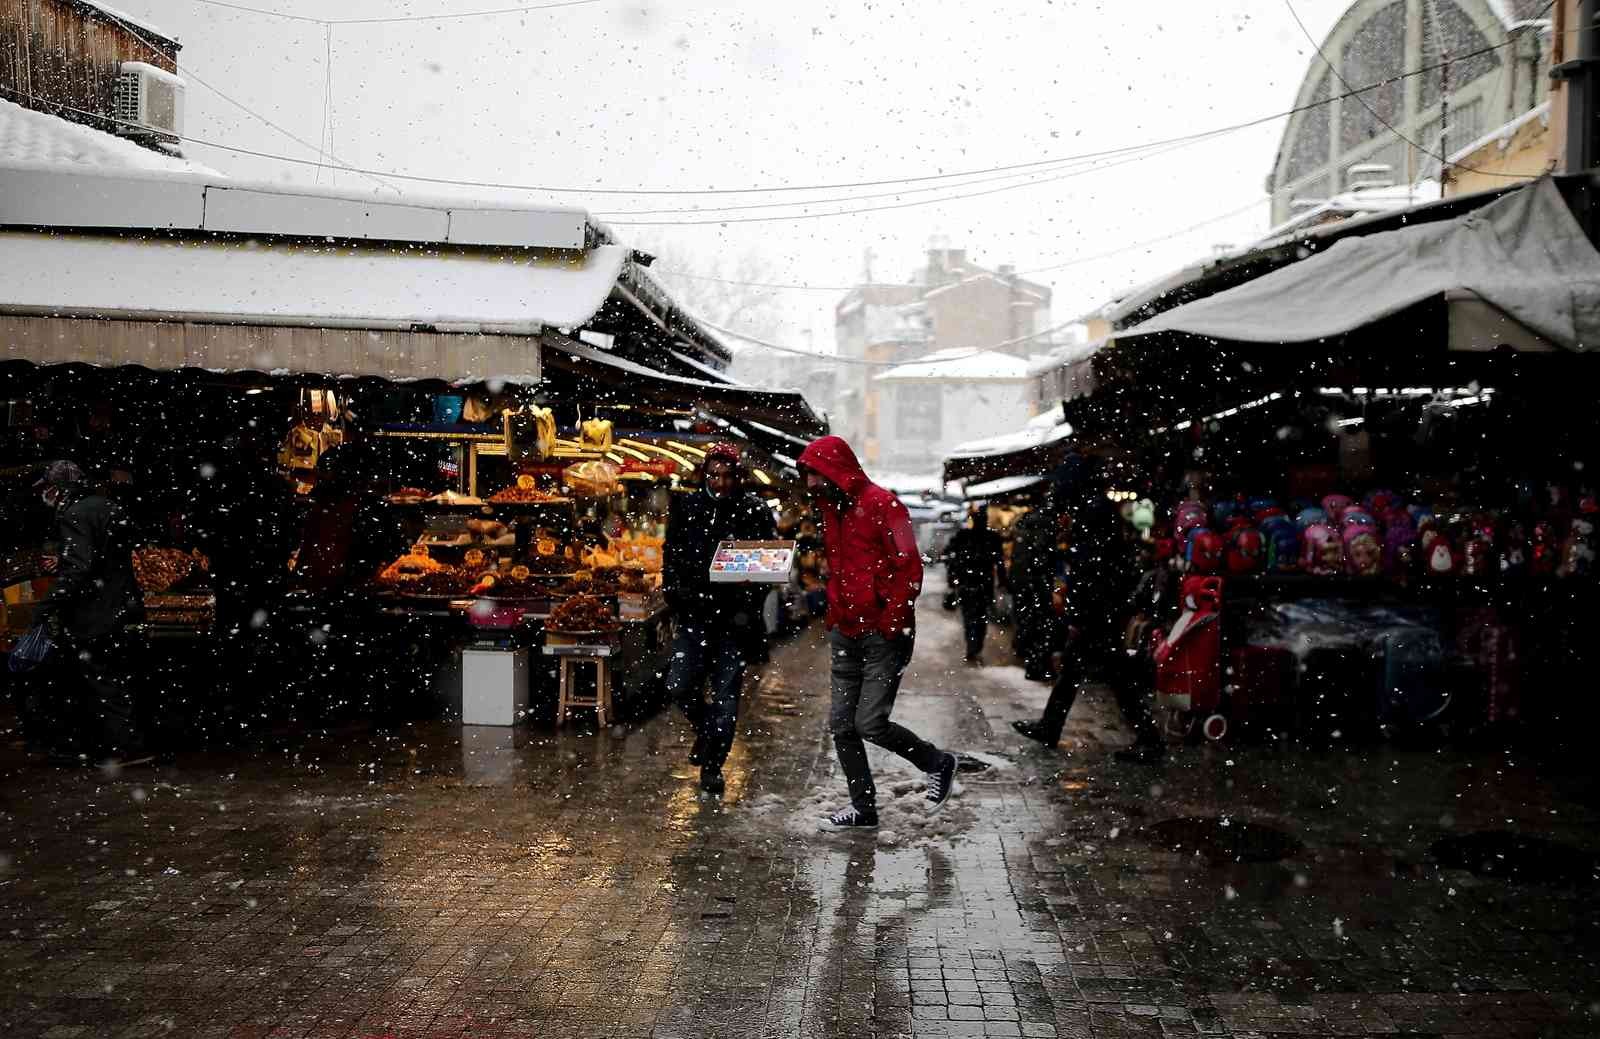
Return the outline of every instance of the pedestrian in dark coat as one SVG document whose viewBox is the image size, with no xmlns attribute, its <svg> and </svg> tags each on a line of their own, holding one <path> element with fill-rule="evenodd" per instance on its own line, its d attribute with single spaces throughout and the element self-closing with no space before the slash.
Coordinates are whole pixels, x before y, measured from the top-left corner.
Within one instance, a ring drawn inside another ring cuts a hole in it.
<svg viewBox="0 0 1600 1039">
<path fill-rule="evenodd" d="M 774 513 L 758 495 L 742 489 L 743 471 L 737 447 L 718 444 L 708 451 L 702 467 L 703 486 L 698 492 L 673 498 L 664 545 L 663 591 L 675 619 L 673 654 L 666 682 L 670 697 L 683 709 L 697 733 L 689 761 L 701 768 L 700 787 L 705 793 L 720 794 L 724 788 L 723 766 L 734 742 L 745 664 L 758 658 L 767 638 L 760 605 L 768 590 L 764 584 L 710 582 L 709 570 L 718 543 L 725 540 L 769 540 L 775 537 Z M 711 696 L 708 704 L 703 691 L 709 679 Z"/>
<path fill-rule="evenodd" d="M 889 720 L 899 685 L 912 654 L 915 637 L 915 600 L 921 589 L 923 567 L 907 508 L 890 492 L 870 482 L 845 440 L 831 435 L 812 442 L 797 460 L 823 522 L 823 538 L 830 571 L 826 620 L 831 654 L 832 694 L 830 725 L 852 802 L 827 818 L 835 828 L 875 827 L 878 823 L 875 789 L 863 740 L 869 741 L 903 757 L 927 775 L 927 801 L 937 810 L 953 794 L 957 758 Z"/>
<path fill-rule="evenodd" d="M 60 547 L 55 569 L 55 582 L 35 615 L 51 635 L 63 662 L 76 661 L 76 678 L 82 694 L 76 749 L 96 760 L 116 760 L 126 764 L 149 760 L 143 740 L 134 723 L 130 668 L 131 646 L 125 628 L 142 616 L 142 599 L 132 567 L 133 525 L 123 508 L 110 494 L 88 487 L 83 472 L 71 461 L 50 462 L 36 486 L 45 504 L 53 508 Z"/>
<path fill-rule="evenodd" d="M 973 510 L 969 524 L 952 536 L 945 550 L 947 578 L 954 586 L 963 620 L 965 643 L 965 659 L 970 663 L 980 662 L 997 581 L 1004 587 L 1006 578 L 1000 537 L 988 528 L 988 509 L 981 506 Z"/>
</svg>

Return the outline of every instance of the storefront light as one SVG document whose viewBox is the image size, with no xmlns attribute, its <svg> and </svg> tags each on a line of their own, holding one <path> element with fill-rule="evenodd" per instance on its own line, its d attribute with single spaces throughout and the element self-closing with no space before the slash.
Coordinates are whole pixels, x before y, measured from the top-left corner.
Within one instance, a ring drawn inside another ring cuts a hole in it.
<svg viewBox="0 0 1600 1039">
<path fill-rule="evenodd" d="M 669 440 L 665 443 L 671 447 L 691 454 L 699 458 L 704 458 L 706 454 L 705 450 L 674 440 Z"/>
<path fill-rule="evenodd" d="M 756 479 L 764 486 L 770 486 L 773 482 L 769 475 L 760 469 L 753 469 L 752 472 Z"/>
</svg>

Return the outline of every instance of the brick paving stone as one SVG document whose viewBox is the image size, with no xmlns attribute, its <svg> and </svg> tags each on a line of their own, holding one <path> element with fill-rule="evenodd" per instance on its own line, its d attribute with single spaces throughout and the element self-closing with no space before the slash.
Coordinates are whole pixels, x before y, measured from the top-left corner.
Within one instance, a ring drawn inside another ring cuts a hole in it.
<svg viewBox="0 0 1600 1039">
<path fill-rule="evenodd" d="M 956 618 L 939 609 L 936 573 L 919 610 L 919 642 L 895 716 L 939 744 L 990 755 L 996 768 L 962 776 L 963 792 L 930 827 L 920 824 L 920 779 L 893 758 L 873 757 L 898 822 L 877 834 L 818 834 L 810 821 L 844 789 L 826 735 L 826 654 L 814 631 L 782 646 L 750 687 L 722 801 L 696 797 L 683 722 L 666 712 L 617 735 L 535 727 L 516 736 L 433 723 L 327 731 L 275 749 L 181 755 L 174 765 L 111 777 L 26 766 L 11 745 L 0 746 L 0 1034 L 18 1039 L 135 1036 L 439 1039 L 446 1036 L 767 1037 L 1055 1036 L 1061 1039 L 1332 1036 L 1591 1037 L 1600 1034 L 1600 991 L 1591 960 L 1600 943 L 1600 904 L 1588 890 L 1485 879 L 1431 865 L 1428 845 L 1451 832 L 1523 828 L 1595 853 L 1600 835 L 1591 778 L 1579 765 L 1501 752 L 1379 746 L 1332 751 L 1263 743 L 1178 749 L 1158 771 L 1110 760 L 1126 736 L 1105 691 L 1091 685 L 1068 725 L 1069 755 L 1020 743 L 1008 723 L 1037 713 L 1047 692 L 1010 669 L 965 667 Z M 1213 861 L 1158 846 L 1143 828 L 1178 816 L 1220 817 L 1288 830 L 1303 846 L 1281 863 Z"/>
</svg>

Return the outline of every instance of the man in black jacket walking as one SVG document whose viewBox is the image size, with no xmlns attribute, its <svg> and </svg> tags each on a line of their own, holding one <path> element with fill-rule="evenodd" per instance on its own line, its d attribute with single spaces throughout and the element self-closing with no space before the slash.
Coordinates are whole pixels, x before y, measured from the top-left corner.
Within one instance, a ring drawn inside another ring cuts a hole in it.
<svg viewBox="0 0 1600 1039">
<path fill-rule="evenodd" d="M 1001 586 L 1005 587 L 1006 577 L 1002 545 L 999 536 L 988 528 L 988 506 L 980 505 L 973 509 L 969 524 L 952 536 L 945 550 L 947 577 L 956 590 L 963 621 L 967 663 L 979 663 L 986 636 L 990 610 L 993 605 L 997 578 Z"/>
<path fill-rule="evenodd" d="M 140 619 L 143 601 L 132 569 L 133 527 L 121 504 L 103 492 L 89 488 L 79 467 L 69 461 L 50 462 L 36 486 L 45 504 L 54 509 L 60 545 L 55 582 L 36 613 L 65 659 L 76 660 L 77 674 L 88 700 L 83 704 L 80 752 L 127 764 L 150 760 L 133 722 L 133 706 L 128 669 L 129 646 L 124 626 Z"/>
<path fill-rule="evenodd" d="M 708 571 L 718 543 L 724 540 L 765 540 L 775 538 L 775 521 L 771 509 L 757 495 L 741 489 L 743 472 L 737 447 L 717 444 L 708 451 L 702 466 L 703 489 L 672 501 L 664 549 L 663 588 L 677 624 L 667 682 L 668 693 L 686 713 L 697 734 L 689 762 L 701 768 L 700 788 L 706 793 L 719 795 L 724 787 L 722 768 L 734 740 L 744 667 L 761 647 L 766 634 L 760 608 L 766 587 L 758 584 L 712 584 Z M 703 691 L 708 678 L 712 691 L 707 704 Z"/>
</svg>

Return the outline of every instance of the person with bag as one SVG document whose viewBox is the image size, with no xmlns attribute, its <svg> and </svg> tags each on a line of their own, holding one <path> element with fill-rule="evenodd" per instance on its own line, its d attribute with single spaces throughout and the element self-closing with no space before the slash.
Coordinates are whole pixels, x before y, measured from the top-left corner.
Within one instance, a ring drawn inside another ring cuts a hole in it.
<svg viewBox="0 0 1600 1039">
<path fill-rule="evenodd" d="M 739 449 L 724 443 L 709 448 L 701 468 L 703 488 L 694 494 L 674 496 L 670 509 L 663 556 L 663 593 L 674 614 L 675 632 L 667 683 L 668 694 L 685 713 L 697 734 L 689 760 L 701 769 L 700 788 L 706 794 L 722 794 L 725 784 L 722 769 L 733 744 L 745 666 L 763 655 L 766 634 L 761 607 L 768 590 L 767 584 L 711 583 L 709 571 L 718 543 L 725 540 L 769 540 L 775 537 L 774 513 L 758 495 L 743 489 L 743 471 Z M 708 679 L 712 692 L 707 704 L 704 691 Z"/>
<path fill-rule="evenodd" d="M 1004 589 L 1006 581 L 1002 546 L 998 535 L 988 528 L 988 509 L 982 505 L 972 509 L 969 525 L 956 532 L 945 548 L 947 577 L 956 591 L 963 622 L 965 641 L 965 658 L 968 663 L 980 663 L 997 582 Z"/>
<path fill-rule="evenodd" d="M 832 692 L 830 726 L 839 760 L 847 779 L 851 803 L 826 817 L 827 825 L 836 829 L 877 827 L 878 819 L 875 789 L 864 741 L 869 741 L 906 759 L 927 776 L 927 803 L 937 811 L 953 794 L 958 759 L 889 719 L 900 684 L 911 657 L 915 639 L 915 601 L 921 589 L 923 568 L 909 513 L 895 495 L 871 482 L 848 444 L 838 436 L 824 436 L 805 447 L 797 463 L 822 520 L 824 545 L 830 570 L 826 624 L 829 630 Z"/>
<path fill-rule="evenodd" d="M 92 759 L 129 765 L 152 761 L 134 721 L 129 660 L 132 649 L 125 628 L 142 616 L 142 599 L 132 567 L 133 525 L 121 505 L 104 492 L 89 487 L 81 468 L 68 460 L 49 462 L 35 487 L 47 507 L 53 508 L 60 546 L 53 585 L 35 615 L 64 661 L 76 660 L 76 683 L 83 696 L 76 751 Z"/>
</svg>

